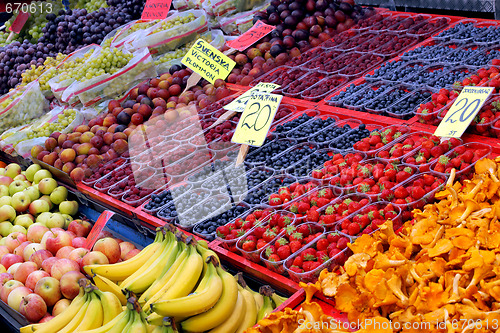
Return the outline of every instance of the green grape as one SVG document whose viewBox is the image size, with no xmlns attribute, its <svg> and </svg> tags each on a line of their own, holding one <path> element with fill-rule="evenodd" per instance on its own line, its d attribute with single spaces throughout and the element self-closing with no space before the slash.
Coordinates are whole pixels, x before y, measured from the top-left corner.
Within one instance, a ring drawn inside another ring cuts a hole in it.
<svg viewBox="0 0 500 333">
<path fill-rule="evenodd" d="M 178 48 L 174 51 L 171 51 L 164 54 L 160 57 L 156 59 L 155 60 L 155 65 L 159 65 L 173 60 L 182 58 L 189 50 L 194 44 L 196 40 L 200 38 L 208 42 L 208 43 L 212 42 L 211 34 L 209 33 L 210 34 L 205 34 L 198 37 L 194 40 L 188 43 L 183 46 Z"/>
<path fill-rule="evenodd" d="M 17 103 L 10 108 L 7 112 L 0 116 L 0 132 L 4 132 L 5 130 L 29 123 L 34 119 L 38 118 L 44 113 L 45 98 L 38 89 L 30 89 L 29 91 L 25 91 L 22 87 L 21 89 L 17 89 L 15 93 L 4 101 L 0 102 L 0 111 L 2 111 L 18 98 Z M 18 99 L 22 94 L 23 96 Z"/>
<path fill-rule="evenodd" d="M 8 31 L 0 31 L 0 47 L 6 46 L 8 44 L 12 42 L 17 41 L 23 41 L 19 39 L 19 35 L 15 34 L 14 33 L 14 38 L 8 43 L 7 42 L 8 36 L 9 38 L 10 32 Z"/>
<path fill-rule="evenodd" d="M 93 54 L 94 50 L 91 49 L 81 57 L 75 58 L 71 60 L 66 61 L 58 68 L 52 68 L 48 70 L 45 74 L 39 78 L 39 83 L 42 91 L 50 90 L 50 85 L 49 87 L 48 81 L 55 77 L 59 75 L 58 82 L 61 82 L 68 79 L 71 79 L 74 72 L 80 66 Z"/>
<path fill-rule="evenodd" d="M 60 53 L 59 53 L 56 58 L 49 57 L 48 56 L 44 62 L 44 65 L 36 67 L 37 66 L 32 65 L 30 69 L 28 69 L 23 73 L 21 74 L 22 80 L 21 86 L 24 86 L 33 81 L 39 78 L 39 77 L 50 69 L 58 65 L 66 56 Z"/>
<path fill-rule="evenodd" d="M 91 1 L 85 0 L 78 0 L 73 8 L 83 9 L 81 8 L 83 8 L 87 10 L 87 12 L 92 12 L 100 9 L 101 8 L 107 8 L 108 6 L 106 0 L 89 0 Z"/>
<path fill-rule="evenodd" d="M 175 18 L 170 20 L 164 21 L 149 34 L 152 34 L 157 33 L 162 31 L 171 29 L 177 26 L 179 26 L 193 21 L 197 18 L 192 14 L 188 14 L 188 15 L 181 17 L 179 16 Z"/>
<path fill-rule="evenodd" d="M 63 113 L 58 115 L 57 119 L 53 122 L 49 123 L 45 123 L 30 130 L 27 134 L 27 139 L 32 139 L 40 137 L 46 137 L 50 136 L 53 132 L 60 132 L 64 130 L 67 126 L 73 122 L 76 116 L 76 110 L 72 109 L 66 109 Z"/>
</svg>

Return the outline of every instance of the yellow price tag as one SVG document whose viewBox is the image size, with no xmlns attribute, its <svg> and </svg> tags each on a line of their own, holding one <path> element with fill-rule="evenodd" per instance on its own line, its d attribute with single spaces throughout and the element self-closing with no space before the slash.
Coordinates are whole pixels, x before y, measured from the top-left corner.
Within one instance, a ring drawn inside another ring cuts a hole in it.
<svg viewBox="0 0 500 333">
<path fill-rule="evenodd" d="M 449 137 L 460 138 L 476 115 L 479 111 L 494 89 L 493 87 L 471 87 L 465 86 L 439 125 L 434 134 L 435 135 L 441 137 Z"/>
<path fill-rule="evenodd" d="M 234 67 L 236 63 L 211 45 L 202 39 L 199 39 L 190 49 L 180 62 L 200 75 L 208 81 L 213 84 L 217 79 L 221 79 L 225 80 Z"/>
<path fill-rule="evenodd" d="M 277 84 L 271 83 L 260 82 L 252 88 L 247 91 L 236 99 L 227 105 L 222 108 L 231 111 L 239 112 L 243 112 L 248 102 L 253 95 L 260 94 L 266 94 L 270 93 L 281 86 Z"/>
<path fill-rule="evenodd" d="M 275 94 L 258 94 L 256 95 L 252 95 L 247 103 L 246 107 L 241 116 L 232 139 L 233 143 L 245 144 L 259 147 L 263 144 L 274 118 L 283 96 Z"/>
</svg>

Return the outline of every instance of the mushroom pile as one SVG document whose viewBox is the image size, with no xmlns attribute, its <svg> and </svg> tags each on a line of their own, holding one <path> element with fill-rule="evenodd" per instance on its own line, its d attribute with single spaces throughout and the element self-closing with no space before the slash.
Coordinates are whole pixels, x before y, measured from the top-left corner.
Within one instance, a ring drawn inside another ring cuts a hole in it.
<svg viewBox="0 0 500 333">
<path fill-rule="evenodd" d="M 324 270 L 320 276 L 319 281 L 323 294 L 334 298 L 337 310 L 348 313 L 348 319 L 352 322 L 381 317 L 391 320 L 394 332 L 415 332 L 419 331 L 434 332 L 500 332 L 500 220 L 500 164 L 500 160 L 483 159 L 476 164 L 474 178 L 454 183 L 454 171 L 451 175 L 444 190 L 436 195 L 438 202 L 427 205 L 421 210 L 414 210 L 414 219 L 406 223 L 399 234 L 394 233 L 391 220 L 381 226 L 380 230 L 370 235 L 365 234 L 349 245 L 354 254 L 347 261 L 339 274 Z M 427 329 L 413 330 L 406 327 L 417 327 L 405 323 L 420 323 Z"/>
</svg>

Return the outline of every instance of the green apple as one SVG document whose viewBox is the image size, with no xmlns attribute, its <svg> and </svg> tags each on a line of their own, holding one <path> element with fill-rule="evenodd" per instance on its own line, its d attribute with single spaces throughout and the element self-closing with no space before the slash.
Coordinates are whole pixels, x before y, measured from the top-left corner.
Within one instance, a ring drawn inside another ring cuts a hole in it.
<svg viewBox="0 0 500 333">
<path fill-rule="evenodd" d="M 12 197 L 12 201 L 11 205 L 16 211 L 20 213 L 26 211 L 29 207 L 31 200 L 28 194 L 23 191 L 22 192 L 18 192 L 13 195 Z"/>
<path fill-rule="evenodd" d="M 47 170 L 43 169 L 36 172 L 33 178 L 33 182 L 36 184 L 38 184 L 42 179 L 47 178 L 52 178 L 52 174 Z"/>
<path fill-rule="evenodd" d="M 48 219 L 51 215 L 53 213 L 48 212 L 44 212 L 42 213 L 36 217 L 36 223 L 39 223 L 46 226 Z"/>
<path fill-rule="evenodd" d="M 9 187 L 6 185 L 0 185 L 0 197 L 7 196 L 11 195 L 9 193 Z"/>
<path fill-rule="evenodd" d="M 75 215 L 78 211 L 78 203 L 75 201 L 63 201 L 59 206 L 59 211 L 63 214 L 67 214 L 72 216 Z"/>
<path fill-rule="evenodd" d="M 59 213 L 53 213 L 48 219 L 46 223 L 46 226 L 51 229 L 54 228 L 63 228 L 65 223 L 64 217 Z"/>
<path fill-rule="evenodd" d="M 20 192 L 26 189 L 27 187 L 27 185 L 23 182 L 25 181 L 17 180 L 15 181 L 13 181 L 9 186 L 9 192 L 11 196 L 18 192 Z"/>
<path fill-rule="evenodd" d="M 15 210 L 12 206 L 8 205 L 4 205 L 0 207 L 0 220 L 1 222 L 6 221 L 8 221 L 13 222 L 16 217 L 16 212 Z"/>
<path fill-rule="evenodd" d="M 34 217 L 30 214 L 24 214 L 16 217 L 16 218 L 14 221 L 14 225 L 20 225 L 27 229 L 34 223 Z"/>
<path fill-rule="evenodd" d="M 4 205 L 11 205 L 12 201 L 12 197 L 8 196 L 2 196 L 4 197 L 0 197 L 0 207 Z"/>
<path fill-rule="evenodd" d="M 25 173 L 26 177 L 29 181 L 33 182 L 35 173 L 43 168 L 38 164 L 32 164 L 26 169 Z"/>
<path fill-rule="evenodd" d="M 53 204 L 58 205 L 62 202 L 66 200 L 68 195 L 68 190 L 63 186 L 58 186 L 55 190 L 54 189 L 50 195 L 50 199 Z"/>
<path fill-rule="evenodd" d="M 70 223 L 74 220 L 73 217 L 67 214 L 62 214 L 62 215 L 65 220 L 65 222 L 64 229 L 67 230 L 67 227 L 68 229 Z"/>
<path fill-rule="evenodd" d="M 7 221 L 3 221 L 5 222 L 0 222 L 0 235 L 4 237 L 6 237 L 12 232 L 13 224 Z"/>
<path fill-rule="evenodd" d="M 52 210 L 54 207 L 54 205 L 50 199 L 49 195 L 42 195 L 39 199 L 44 201 L 47 202 L 49 206 L 49 210 Z"/>
<path fill-rule="evenodd" d="M 5 168 L 0 168 L 0 176 L 4 176 L 5 174 Z"/>
<path fill-rule="evenodd" d="M 24 190 L 24 192 L 30 197 L 31 201 L 32 201 L 36 200 L 40 198 L 40 193 L 37 185 L 33 185 Z"/>
<path fill-rule="evenodd" d="M 30 204 L 29 209 L 29 213 L 35 216 L 44 212 L 48 212 L 50 211 L 50 207 L 48 203 L 46 201 L 39 199 L 37 199 Z"/>
<path fill-rule="evenodd" d="M 12 232 L 20 232 L 24 234 L 25 236 L 27 233 L 27 232 L 26 228 L 20 225 L 14 225 L 12 228 Z"/>
<path fill-rule="evenodd" d="M 5 169 L 5 175 L 13 179 L 18 175 L 20 175 L 22 170 L 20 166 L 19 165 L 15 163 L 10 163 L 12 164 L 7 165 Z"/>
<path fill-rule="evenodd" d="M 44 194 L 49 195 L 56 189 L 58 185 L 56 180 L 52 178 L 43 178 L 38 184 L 38 188 L 40 192 L 40 193 Z"/>
<path fill-rule="evenodd" d="M 0 239 L 0 246 L 5 246 L 7 238 L 8 237 L 4 237 Z"/>
</svg>

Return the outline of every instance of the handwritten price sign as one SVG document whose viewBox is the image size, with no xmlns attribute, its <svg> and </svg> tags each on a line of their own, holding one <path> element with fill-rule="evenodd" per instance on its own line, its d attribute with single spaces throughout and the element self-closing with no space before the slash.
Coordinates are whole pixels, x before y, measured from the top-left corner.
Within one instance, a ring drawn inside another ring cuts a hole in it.
<svg viewBox="0 0 500 333">
<path fill-rule="evenodd" d="M 253 27 L 236 39 L 231 41 L 227 41 L 226 44 L 230 47 L 239 51 L 242 52 L 256 42 L 268 34 L 276 28 L 274 26 L 268 25 L 259 20 L 255 24 Z"/>
<path fill-rule="evenodd" d="M 434 134 L 435 135 L 441 137 L 449 137 L 460 138 L 468 127 L 471 122 L 475 117 L 494 89 L 493 87 L 464 87 L 462 91 L 453 104 L 439 125 Z"/>
<path fill-rule="evenodd" d="M 254 95 L 261 94 L 267 94 L 280 87 L 280 85 L 272 83 L 261 82 L 255 86 L 247 91 L 236 99 L 227 105 L 222 108 L 231 111 L 240 112 L 244 111 L 248 102 Z"/>
<path fill-rule="evenodd" d="M 260 147 L 264 142 L 267 134 L 272 123 L 283 96 L 275 94 L 259 94 L 257 95 L 253 95 L 248 102 L 245 109 L 242 114 L 239 121 L 232 139 L 232 143 L 236 143 Z"/>
<path fill-rule="evenodd" d="M 144 7 L 141 17 L 142 20 L 161 20 L 167 18 L 170 7 L 172 0 L 147 0 Z"/>
</svg>

